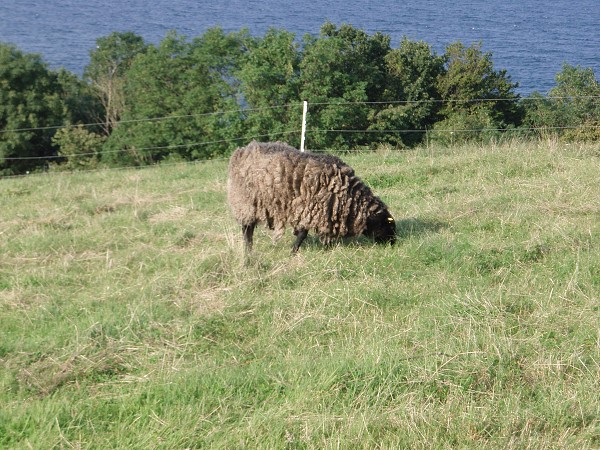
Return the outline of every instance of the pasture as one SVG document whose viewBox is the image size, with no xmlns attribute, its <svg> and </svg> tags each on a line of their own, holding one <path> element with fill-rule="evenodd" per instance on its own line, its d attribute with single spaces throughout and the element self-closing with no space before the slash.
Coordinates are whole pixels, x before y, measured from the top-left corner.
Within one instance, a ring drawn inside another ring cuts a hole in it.
<svg viewBox="0 0 600 450">
<path fill-rule="evenodd" d="M 394 247 L 376 245 L 361 237 L 326 247 L 309 237 L 296 256 L 290 256 L 291 230 L 277 243 L 263 227 L 257 228 L 253 255 L 244 259 L 241 233 L 226 205 L 227 161 L 92 172 L 43 174 L 0 181 L 0 448 L 556 448 L 599 448 L 600 436 L 600 144 L 570 145 L 547 141 L 481 147 L 435 148 L 340 155 L 389 207 L 397 222 L 399 240 Z"/>
</svg>

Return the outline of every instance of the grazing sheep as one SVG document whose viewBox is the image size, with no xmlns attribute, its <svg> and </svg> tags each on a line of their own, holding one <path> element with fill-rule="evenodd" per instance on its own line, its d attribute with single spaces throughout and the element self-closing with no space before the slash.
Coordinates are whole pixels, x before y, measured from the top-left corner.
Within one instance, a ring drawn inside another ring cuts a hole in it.
<svg viewBox="0 0 600 450">
<path fill-rule="evenodd" d="M 253 141 L 247 146 L 236 150 L 230 159 L 228 185 L 228 200 L 235 219 L 241 224 L 247 252 L 252 249 L 254 227 L 261 222 L 274 231 L 277 238 L 284 233 L 286 225 L 291 225 L 297 237 L 292 249 L 293 253 L 297 252 L 309 231 L 313 230 L 323 243 L 328 243 L 338 237 L 366 235 L 381 243 L 395 243 L 395 223 L 386 206 L 355 174 L 353 169 L 337 157 L 302 152 L 282 142 L 262 143 Z"/>
</svg>

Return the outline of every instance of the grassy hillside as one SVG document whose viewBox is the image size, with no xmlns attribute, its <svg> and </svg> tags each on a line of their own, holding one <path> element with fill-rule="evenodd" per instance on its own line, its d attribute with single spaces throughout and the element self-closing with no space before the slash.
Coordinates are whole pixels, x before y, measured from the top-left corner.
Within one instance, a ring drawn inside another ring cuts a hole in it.
<svg viewBox="0 0 600 450">
<path fill-rule="evenodd" d="M 311 238 L 295 257 L 289 255 L 293 237 L 290 230 L 277 244 L 259 227 L 253 257 L 244 261 L 241 234 L 226 207 L 226 161 L 131 170 L 43 175 L 0 180 L 0 448 L 9 448 L 447 448 L 599 448 L 600 442 L 600 146 L 566 146 L 548 143 L 481 148 L 435 149 L 351 155 L 344 158 L 387 204 L 398 220 L 399 243 L 393 247 L 375 246 L 365 239 L 350 240 L 327 249 Z"/>
</svg>

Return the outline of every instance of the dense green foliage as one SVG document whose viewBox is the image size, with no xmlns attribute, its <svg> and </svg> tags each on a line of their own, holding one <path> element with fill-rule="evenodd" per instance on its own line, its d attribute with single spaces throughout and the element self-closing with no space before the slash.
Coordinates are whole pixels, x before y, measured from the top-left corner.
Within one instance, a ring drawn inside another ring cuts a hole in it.
<svg viewBox="0 0 600 450">
<path fill-rule="evenodd" d="M 445 147 L 434 144 L 400 152 L 383 149 L 343 156 L 387 204 L 397 220 L 398 242 L 392 247 L 357 238 L 326 248 L 310 236 L 298 255 L 290 258 L 291 229 L 275 244 L 263 227 L 256 230 L 255 254 L 245 261 L 241 231 L 226 206 L 226 160 L 132 169 L 34 175 L 0 182 L 0 448 L 171 449 L 596 449 L 600 447 L 600 188 L 598 144 L 568 145 L 549 140 L 531 143 Z"/>
<path fill-rule="evenodd" d="M 556 77 L 556 85 L 549 93 L 549 99 L 544 98 L 538 94 L 533 95 L 526 103 L 527 118 L 526 122 L 532 127 L 541 128 L 540 133 L 545 134 L 557 134 L 568 140 L 587 141 L 592 141 L 600 139 L 600 84 L 596 78 L 592 69 L 572 66 L 565 63 L 562 70 Z"/>
<path fill-rule="evenodd" d="M 48 160 L 42 158 L 56 155 L 56 149 L 52 142 L 52 137 L 56 131 L 56 126 L 80 120 L 89 120 L 94 109 L 93 101 L 87 92 L 86 86 L 71 75 L 64 71 L 55 72 L 50 70 L 38 55 L 23 53 L 11 45 L 0 45 L 0 175 L 7 175 L 29 171 L 40 165 L 46 165 Z"/>
<path fill-rule="evenodd" d="M 190 42 L 175 34 L 169 34 L 157 48 L 151 47 L 133 61 L 126 80 L 123 121 L 112 133 L 107 143 L 107 148 L 112 151 L 110 159 L 116 162 L 134 164 L 150 163 L 175 155 L 184 159 L 203 159 L 224 153 L 231 144 L 230 140 L 241 136 L 242 122 L 237 102 L 235 84 L 231 83 L 231 73 L 239 62 L 240 38 L 235 35 L 225 35 L 219 30 L 211 30 L 201 37 Z M 203 145 L 207 141 L 211 141 L 212 145 Z"/>
<path fill-rule="evenodd" d="M 81 124 L 74 127 L 65 127 L 58 130 L 53 137 L 52 141 L 58 149 L 58 160 L 60 164 L 51 166 L 53 169 L 72 170 L 92 169 L 97 167 L 99 162 L 99 158 L 101 154 L 104 138 L 84 128 Z"/>
<path fill-rule="evenodd" d="M 290 131 L 298 130 L 302 117 L 302 110 L 298 106 L 300 96 L 300 65 L 302 58 L 299 46 L 294 34 L 281 30 L 271 29 L 261 38 L 246 38 L 244 45 L 248 49 L 244 54 L 239 69 L 235 73 L 235 77 L 240 83 L 239 87 L 247 108 L 244 118 L 245 133 L 250 136 L 260 136 L 262 140 L 284 140 L 295 146 L 299 146 L 299 133 Z"/>
<path fill-rule="evenodd" d="M 368 144 L 373 137 L 368 134 L 354 132 L 368 129 L 373 107 L 367 103 L 380 101 L 385 88 L 386 72 L 385 57 L 391 49 L 389 37 L 378 33 L 371 37 L 362 31 L 345 24 L 338 29 L 333 24 L 327 24 L 322 27 L 321 34 L 318 38 L 305 38 L 304 53 L 301 65 L 301 97 L 311 103 L 310 121 L 312 126 L 318 130 L 310 136 L 310 144 L 312 148 L 352 148 Z"/>
<path fill-rule="evenodd" d="M 495 69 L 491 53 L 482 51 L 480 44 L 452 43 L 439 55 L 426 43 L 404 39 L 393 49 L 388 35 L 377 33 L 371 35 L 350 25 L 323 24 L 319 35 L 299 38 L 286 30 L 272 29 L 258 38 L 244 30 L 228 34 L 216 27 L 191 40 L 171 32 L 155 47 L 133 33 L 114 33 L 98 39 L 82 79 L 63 71 L 50 71 L 38 55 L 25 55 L 12 46 L 0 44 L 0 169 L 3 174 L 19 173 L 38 167 L 47 167 L 51 158 L 68 154 L 52 136 L 62 126 L 85 124 L 91 132 L 104 137 L 98 163 L 106 165 L 144 165 L 168 159 L 195 160 L 227 155 L 232 149 L 253 139 L 287 141 L 298 147 L 303 101 L 309 101 L 307 147 L 314 149 L 339 149 L 372 148 L 384 142 L 400 149 L 427 141 L 448 145 L 471 141 L 495 141 L 516 135 L 545 136 L 549 133 L 568 140 L 596 140 L 600 121 L 600 86 L 591 69 L 565 65 L 557 77 L 557 85 L 546 96 L 536 93 L 525 99 L 515 92 L 518 86 L 505 71 Z"/>
<path fill-rule="evenodd" d="M 445 75 L 437 78 L 440 97 L 444 102 L 441 111 L 442 119 L 434 125 L 434 130 L 451 130 L 455 133 L 434 133 L 434 138 L 446 143 L 450 138 L 454 142 L 468 141 L 479 137 L 479 133 L 473 133 L 480 130 L 485 134 L 498 134 L 497 130 L 520 125 L 522 120 L 522 109 L 517 101 L 518 97 L 513 90 L 518 86 L 510 81 L 504 70 L 494 71 L 490 52 L 483 54 L 478 44 L 467 48 L 460 43 L 449 45 L 446 52 L 447 68 Z"/>
<path fill-rule="evenodd" d="M 442 103 L 438 101 L 440 96 L 437 84 L 445 72 L 445 58 L 434 53 L 429 45 L 424 42 L 415 42 L 404 38 L 401 43 L 399 48 L 391 50 L 386 56 L 386 87 L 381 99 L 389 103 L 377 109 L 374 114 L 369 130 L 408 130 L 404 132 L 378 134 L 378 138 L 382 141 L 398 146 L 410 146 L 422 142 L 424 135 L 423 130 L 429 129 L 441 118 L 440 111 Z"/>
</svg>

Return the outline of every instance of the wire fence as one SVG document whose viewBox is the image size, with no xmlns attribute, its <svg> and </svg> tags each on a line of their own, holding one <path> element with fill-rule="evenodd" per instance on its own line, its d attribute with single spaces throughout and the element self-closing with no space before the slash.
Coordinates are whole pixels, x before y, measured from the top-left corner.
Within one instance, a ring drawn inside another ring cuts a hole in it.
<svg viewBox="0 0 600 450">
<path fill-rule="evenodd" d="M 373 106 L 378 105 L 407 105 L 430 104 L 461 104 L 495 102 L 507 102 L 514 103 L 537 102 L 567 100 L 571 101 L 588 100 L 600 100 L 600 96 L 538 96 L 540 97 L 516 98 L 483 98 L 461 99 L 445 99 L 401 100 L 384 101 L 324 102 L 311 102 L 310 106 L 338 106 L 369 105 Z M 162 122 L 163 121 L 199 118 L 200 117 L 215 116 L 229 114 L 236 114 L 247 115 L 247 114 L 269 110 L 289 108 L 302 108 L 304 102 L 296 102 L 287 104 L 258 108 L 242 108 L 224 111 L 219 111 L 195 114 L 173 115 L 149 118 L 129 119 L 118 120 L 117 124 Z M 7 133 L 15 133 L 79 127 L 96 127 L 105 125 L 104 121 L 79 124 L 47 126 L 41 127 L 28 127 L 8 129 L 0 129 L 0 134 Z M 394 130 L 397 131 L 412 131 L 421 132 L 425 130 Z M 480 131 L 478 130 L 467 130 L 470 131 Z"/>
<path fill-rule="evenodd" d="M 538 96 L 540 97 L 516 98 L 484 98 L 462 99 L 432 99 L 412 100 L 370 101 L 346 102 L 311 102 L 310 106 L 337 106 L 360 105 L 407 105 L 430 104 L 460 104 L 494 102 L 509 102 L 513 103 L 536 102 L 566 100 L 572 101 L 581 100 L 599 100 L 600 96 Z M 304 106 L 302 102 L 301 102 L 258 108 L 242 108 L 224 111 L 209 112 L 196 114 L 174 115 L 150 118 L 119 120 L 118 124 L 149 122 L 157 122 L 171 120 L 176 120 L 237 113 L 244 114 L 269 110 Z M 80 126 L 87 127 L 95 127 L 105 125 L 104 121 L 72 125 L 60 125 L 40 127 L 29 127 L 9 129 L 1 129 L 0 133 L 36 131 L 66 128 L 72 128 Z"/>
<path fill-rule="evenodd" d="M 411 133 L 420 134 L 473 133 L 498 132 L 512 132 L 516 133 L 533 132 L 541 133 L 545 132 L 571 130 L 580 128 L 591 129 L 600 129 L 600 125 L 589 125 L 567 126 L 557 126 L 506 128 L 496 128 L 494 127 L 484 128 L 421 129 L 397 129 L 375 130 L 345 129 L 326 129 L 307 128 L 306 134 L 328 133 L 343 134 L 407 134 Z M 230 139 L 212 140 L 173 145 L 144 147 L 136 148 L 136 151 L 145 152 L 163 150 L 173 150 L 226 143 L 230 143 L 257 140 L 264 138 L 271 138 L 275 136 L 300 135 L 301 131 L 300 129 L 286 131 L 239 137 Z M 60 159 L 60 155 L 48 155 L 46 156 L 4 157 L 0 157 L 0 161 L 17 161 L 48 160 L 48 161 Z M 118 149 L 116 150 L 102 150 L 101 155 L 125 153 L 131 151 L 128 149 Z M 73 155 L 78 157 L 87 156 L 94 156 L 100 154 L 97 152 L 84 152 Z"/>
<path fill-rule="evenodd" d="M 544 133 L 578 129 L 600 129 L 600 125 L 590 124 L 579 124 L 571 126 L 513 127 L 501 128 L 496 127 L 480 128 L 447 128 L 395 129 L 349 129 L 339 128 L 323 129 L 307 127 L 305 131 L 307 136 L 327 133 L 348 134 L 380 134 L 384 135 L 403 134 L 421 134 L 434 135 L 439 134 L 480 133 L 492 132 L 497 133 Z M 460 100 L 446 100 L 432 99 L 411 101 L 405 100 L 378 102 L 318 102 L 310 103 L 310 107 L 334 107 L 368 105 L 376 105 L 380 106 L 391 105 L 412 105 L 426 103 L 459 103 L 549 101 L 600 100 L 600 96 L 547 97 L 541 96 L 532 98 L 480 98 Z M 172 150 L 222 144 L 245 143 L 251 140 L 272 139 L 276 137 L 295 136 L 300 140 L 302 130 L 295 128 L 285 131 L 273 132 L 222 139 L 212 139 L 173 145 L 155 146 L 136 148 L 137 152 L 146 152 Z M 233 114 L 245 116 L 262 111 L 289 108 L 298 108 L 299 114 L 303 106 L 303 102 L 260 108 L 244 108 L 222 111 L 193 114 L 123 120 L 119 121 L 117 125 L 135 123 L 154 123 L 175 120 L 191 119 L 210 116 Z M 96 127 L 104 124 L 99 122 L 83 124 L 17 128 L 0 130 L 0 135 L 7 133 L 18 133 L 76 128 L 81 127 Z M 0 161 L 55 161 L 60 159 L 61 155 L 47 155 L 43 156 L 0 157 Z M 111 150 L 104 150 L 100 152 L 78 153 L 72 156 L 81 157 L 89 157 L 130 152 L 127 148 Z M 212 161 L 220 158 L 211 158 Z M 6 178 L 14 176 L 3 176 Z"/>
</svg>

